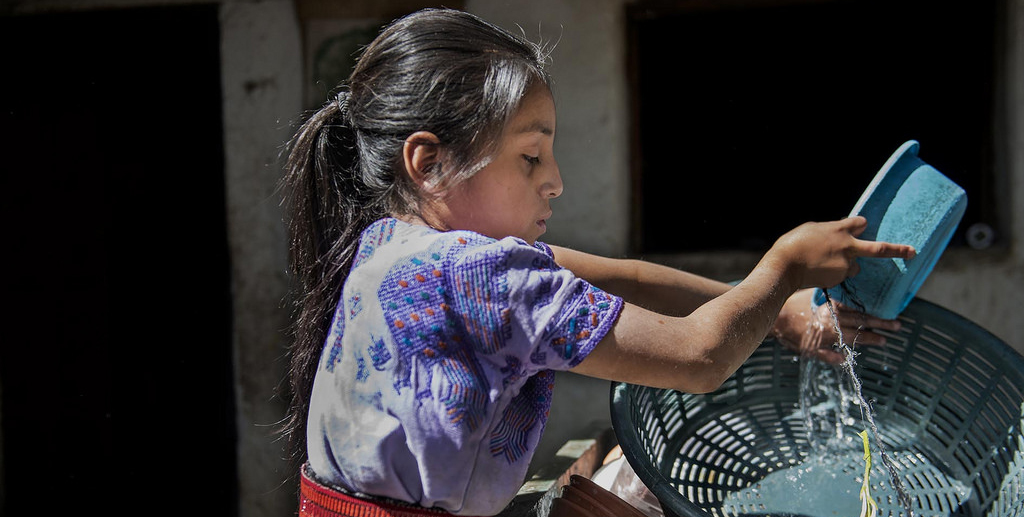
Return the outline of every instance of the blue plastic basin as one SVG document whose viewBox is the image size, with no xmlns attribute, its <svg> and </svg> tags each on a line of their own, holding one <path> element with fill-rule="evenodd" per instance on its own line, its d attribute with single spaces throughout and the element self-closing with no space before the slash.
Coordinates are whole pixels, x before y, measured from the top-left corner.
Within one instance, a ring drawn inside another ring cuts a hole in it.
<svg viewBox="0 0 1024 517">
<path fill-rule="evenodd" d="M 918 157 L 919 142 L 912 140 L 903 144 L 880 169 L 851 212 L 850 216 L 863 215 L 869 224 L 860 239 L 912 245 L 918 253 L 910 260 L 898 259 L 858 258 L 860 273 L 827 291 L 834 301 L 858 308 L 869 314 L 893 320 L 909 303 L 930 273 L 948 244 L 965 211 L 967 202 L 965 191 L 944 175 Z M 819 290 L 816 303 L 824 303 L 824 294 Z"/>
</svg>

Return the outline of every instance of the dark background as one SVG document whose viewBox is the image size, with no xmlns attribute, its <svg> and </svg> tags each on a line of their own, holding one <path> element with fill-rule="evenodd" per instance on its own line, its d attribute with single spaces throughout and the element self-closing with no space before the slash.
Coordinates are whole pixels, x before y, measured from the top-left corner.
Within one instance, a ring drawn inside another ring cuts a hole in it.
<svg viewBox="0 0 1024 517">
<path fill-rule="evenodd" d="M 3 255 L 0 367 L 2 406 L 5 515 L 72 513 L 94 508 L 114 514 L 236 514 L 234 417 L 231 371 L 231 308 L 225 215 L 217 6 L 0 17 L 3 79 L 0 83 L 0 133 L 5 163 L 2 177 Z"/>
<path fill-rule="evenodd" d="M 766 250 L 780 234 L 808 220 L 830 220 L 845 217 L 889 156 L 908 139 L 920 141 L 920 157 L 968 191 L 968 209 L 951 246 L 963 245 L 965 228 L 979 221 L 998 228 L 993 198 L 992 129 L 997 16 L 995 0 L 955 2 L 899 1 L 764 2 L 739 9 L 736 2 L 642 2 L 629 11 L 639 164 L 634 174 L 639 206 L 635 247 L 644 252 L 673 252 L 718 249 Z"/>
</svg>

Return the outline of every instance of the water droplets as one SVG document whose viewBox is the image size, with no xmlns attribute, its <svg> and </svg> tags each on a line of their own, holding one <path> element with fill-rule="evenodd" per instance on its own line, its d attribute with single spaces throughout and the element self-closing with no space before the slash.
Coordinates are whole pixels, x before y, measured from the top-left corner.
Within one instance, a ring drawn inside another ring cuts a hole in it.
<svg viewBox="0 0 1024 517">
<path fill-rule="evenodd" d="M 863 396 L 861 382 L 855 371 L 857 353 L 844 340 L 836 310 L 830 297 L 826 294 L 826 303 L 833 327 L 838 339 L 834 346 L 845 358 L 837 372 L 826 373 L 829 369 L 810 359 L 805 359 L 801 372 L 801 384 L 800 403 L 804 411 L 810 443 L 820 452 L 828 453 L 838 443 L 846 441 L 845 428 L 856 424 L 856 420 L 850 413 L 850 407 L 857 407 L 862 420 L 868 423 L 878 451 L 901 506 L 908 517 L 914 516 L 911 499 L 899 475 L 899 468 L 888 455 L 875 421 L 872 406 Z M 838 391 L 832 388 L 831 393 L 838 393 L 838 405 L 832 420 L 835 433 L 823 440 L 816 436 L 825 430 L 820 420 L 816 420 L 808 404 L 824 393 L 828 398 L 830 390 L 821 386 L 822 381 L 838 387 Z"/>
</svg>

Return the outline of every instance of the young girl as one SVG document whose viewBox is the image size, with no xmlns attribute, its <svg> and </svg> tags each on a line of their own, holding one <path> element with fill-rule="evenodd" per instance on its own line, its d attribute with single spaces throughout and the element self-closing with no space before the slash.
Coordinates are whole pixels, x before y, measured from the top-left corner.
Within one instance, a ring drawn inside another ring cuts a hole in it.
<svg viewBox="0 0 1024 517">
<path fill-rule="evenodd" d="M 604 379 L 699 392 L 716 389 L 770 333 L 810 352 L 831 339 L 804 339 L 811 320 L 809 287 L 834 285 L 856 272 L 854 257 L 910 257 L 909 247 L 857 240 L 864 219 L 803 225 L 780 238 L 745 280 L 735 287 L 640 261 L 607 259 L 539 242 L 563 185 L 552 150 L 557 121 L 542 49 L 464 12 L 428 9 L 396 21 L 365 49 L 354 71 L 335 98 L 310 117 L 293 138 L 287 171 L 294 276 L 299 280 L 298 315 L 291 361 L 292 413 L 289 428 L 303 458 L 301 514 L 346 515 L 383 510 L 405 514 L 493 515 L 501 511 L 519 489 L 547 418 L 555 370 L 568 370 Z M 895 323 L 845 316 L 843 322 L 892 329 Z M 861 334 L 860 343 L 878 342 L 880 335 Z"/>
</svg>

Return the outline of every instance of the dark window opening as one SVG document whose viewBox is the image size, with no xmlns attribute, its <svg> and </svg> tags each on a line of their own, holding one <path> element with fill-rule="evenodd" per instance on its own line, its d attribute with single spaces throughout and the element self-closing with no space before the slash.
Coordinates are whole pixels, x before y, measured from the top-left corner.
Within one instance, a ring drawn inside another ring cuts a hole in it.
<svg viewBox="0 0 1024 517">
<path fill-rule="evenodd" d="M 993 181 L 993 107 L 998 0 L 949 3 L 902 0 L 886 2 L 831 1 L 787 3 L 728 2 L 724 7 L 705 2 L 642 2 L 629 8 L 630 57 L 634 121 L 634 198 L 632 246 L 636 252 L 667 253 L 707 250 L 766 250 L 779 235 L 803 222 L 844 218 L 888 157 L 906 140 L 920 141 L 920 157 L 967 190 L 969 207 L 950 246 L 963 246 L 967 229 L 978 222 L 999 231 Z"/>
</svg>

